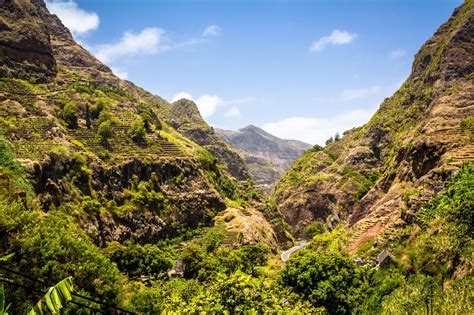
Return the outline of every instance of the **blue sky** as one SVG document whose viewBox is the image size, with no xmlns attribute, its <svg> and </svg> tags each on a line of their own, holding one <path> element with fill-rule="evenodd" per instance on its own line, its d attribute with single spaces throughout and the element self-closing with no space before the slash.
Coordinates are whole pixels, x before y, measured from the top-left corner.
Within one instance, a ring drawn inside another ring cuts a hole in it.
<svg viewBox="0 0 474 315">
<path fill-rule="evenodd" d="M 413 57 L 419 48 L 463 1 L 457 0 L 380 0 L 248 1 L 179 1 L 76 0 L 72 1 L 50 1 L 46 4 L 72 31 L 76 40 L 111 67 L 115 73 L 170 101 L 182 97 L 194 99 L 204 117 L 212 126 L 229 129 L 237 129 L 253 123 L 278 136 L 322 144 L 329 136 L 366 122 L 375 111 L 383 98 L 391 95 L 409 74 Z"/>
</svg>

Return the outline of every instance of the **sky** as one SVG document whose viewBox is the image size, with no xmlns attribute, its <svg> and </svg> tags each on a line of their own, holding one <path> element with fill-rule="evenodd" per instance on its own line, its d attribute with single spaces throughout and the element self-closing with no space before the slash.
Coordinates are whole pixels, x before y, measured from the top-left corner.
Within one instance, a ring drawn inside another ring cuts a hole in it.
<svg viewBox="0 0 474 315">
<path fill-rule="evenodd" d="M 273 0 L 187 0 L 133 0 L 48 0 L 47 5 L 49 10 L 57 15 L 70 30 L 77 41 L 110 67 L 116 75 L 128 80 L 169 101 L 185 98 L 194 100 L 205 120 L 214 127 L 234 130 L 252 124 L 282 138 L 299 140 L 314 144 L 322 144 L 331 136 L 367 122 L 376 110 L 383 99 L 392 95 L 409 75 L 414 55 L 421 46 L 463 1 L 457 0 Z"/>
</svg>

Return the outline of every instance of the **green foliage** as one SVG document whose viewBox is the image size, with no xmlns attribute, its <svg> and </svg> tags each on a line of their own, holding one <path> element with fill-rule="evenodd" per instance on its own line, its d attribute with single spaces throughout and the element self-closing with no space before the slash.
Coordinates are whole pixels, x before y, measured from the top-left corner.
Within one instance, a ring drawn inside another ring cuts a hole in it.
<svg viewBox="0 0 474 315">
<path fill-rule="evenodd" d="M 72 102 L 68 102 L 65 104 L 61 113 L 61 116 L 65 123 L 68 128 L 77 128 L 78 126 L 78 109 L 77 104 L 71 101 Z"/>
<path fill-rule="evenodd" d="M 302 295 L 315 305 L 324 307 L 329 314 L 349 314 L 357 303 L 361 295 L 361 290 L 363 286 L 363 278 L 359 269 L 357 269 L 353 261 L 350 257 L 342 255 L 338 253 L 326 253 L 303 250 L 291 257 L 285 266 L 280 275 L 282 283 L 293 288 L 295 292 Z"/>
<path fill-rule="evenodd" d="M 4 285 L 2 284 L 0 284 L 0 315 L 8 315 L 8 313 L 9 305 L 5 305 L 5 292 Z"/>
<path fill-rule="evenodd" d="M 449 222 L 453 222 L 466 232 L 467 235 L 473 235 L 474 223 L 474 162 L 460 169 L 451 181 L 447 189 L 444 190 L 430 201 L 429 205 L 421 210 L 418 217 L 421 224 L 425 226 L 431 222 L 435 216 L 439 215 L 445 217 Z"/>
<path fill-rule="evenodd" d="M 327 229 L 324 223 L 319 221 L 317 221 L 305 227 L 304 231 L 306 238 L 311 239 L 315 236 L 318 235 L 323 234 L 327 232 Z"/>
<path fill-rule="evenodd" d="M 95 98 L 95 102 L 90 106 L 90 110 L 91 118 L 94 119 L 98 119 L 100 115 L 103 111 L 109 109 L 112 103 L 111 100 L 104 95 L 103 96 L 99 96 Z"/>
<path fill-rule="evenodd" d="M 473 245 L 472 241 L 473 229 L 473 211 L 474 163 L 465 166 L 457 172 L 446 189 L 442 191 L 425 206 L 419 210 L 417 220 L 420 227 L 413 227 L 401 238 L 409 240 L 398 244 L 395 250 L 401 258 L 399 266 L 386 270 L 376 270 L 369 278 L 367 296 L 364 303 L 358 305 L 358 312 L 363 313 L 400 314 L 422 314 L 472 313 L 474 306 L 471 293 L 474 285 L 474 279 L 468 270 L 472 267 L 472 259 Z M 417 190 L 411 190 L 408 195 L 419 194 Z"/>
<path fill-rule="evenodd" d="M 470 141 L 473 142 L 474 140 L 474 117 L 468 117 L 470 118 L 463 119 L 460 124 L 461 129 L 466 132 L 467 132 L 470 138 Z"/>
<path fill-rule="evenodd" d="M 72 300 L 73 284 L 71 276 L 62 280 L 55 285 L 49 288 L 46 293 L 38 302 L 34 308 L 28 312 L 28 315 L 44 314 L 44 311 L 48 311 L 55 314 L 61 311 L 66 303 Z"/>
<path fill-rule="evenodd" d="M 13 149 L 9 143 L 4 137 L 0 135 L 0 184 L 8 190 L 4 193 L 12 194 L 19 190 L 31 193 L 33 189 L 27 178 L 26 170 L 16 159 L 14 154 Z M 1 194 L 1 187 L 0 192 Z"/>
<path fill-rule="evenodd" d="M 114 130 L 112 126 L 110 121 L 104 121 L 99 125 L 98 129 L 97 134 L 101 143 L 107 144 L 110 139 L 114 136 Z"/>
<path fill-rule="evenodd" d="M 381 176 L 380 172 L 374 171 L 367 171 L 365 174 L 364 179 L 361 184 L 356 196 L 356 200 L 359 200 L 363 198 L 367 193 L 373 187 L 377 181 Z"/>
<path fill-rule="evenodd" d="M 34 278 L 45 279 L 49 282 L 57 282 L 69 276 L 73 276 L 76 285 L 97 298 L 114 303 L 119 292 L 120 274 L 116 267 L 93 245 L 89 238 L 71 217 L 56 211 L 49 211 L 47 216 L 41 216 L 38 211 L 26 210 L 21 204 L 16 203 L 0 204 L 0 229 L 4 231 L 10 231 L 9 243 L 3 244 L 3 252 L 15 251 L 15 259 L 12 263 L 20 270 L 27 270 L 29 275 Z M 12 305 L 19 306 L 25 301 L 14 300 Z M 22 294 L 14 294 L 15 298 L 21 299 Z"/>
<path fill-rule="evenodd" d="M 174 266 L 174 262 L 170 254 L 162 250 L 155 245 L 147 244 L 143 246 L 134 244 L 125 246 L 120 245 L 108 250 L 112 252 L 108 255 L 112 261 L 116 263 L 119 269 L 130 277 L 135 277 L 143 275 L 156 277 L 161 276 Z"/>
<path fill-rule="evenodd" d="M 331 136 L 327 141 L 326 139 L 325 145 L 328 146 L 334 142 L 334 138 Z"/>
<path fill-rule="evenodd" d="M 155 213 L 159 213 L 169 207 L 169 203 L 162 193 L 155 190 L 151 183 L 141 181 L 135 189 L 125 191 L 126 196 L 128 197 L 127 204 L 130 204 L 139 209 L 144 210 L 151 210 L 155 212 Z"/>
<path fill-rule="evenodd" d="M 146 132 L 146 131 L 143 120 L 140 118 L 132 122 L 131 126 L 127 132 L 127 134 L 133 141 L 138 142 L 143 142 L 145 138 Z"/>
</svg>

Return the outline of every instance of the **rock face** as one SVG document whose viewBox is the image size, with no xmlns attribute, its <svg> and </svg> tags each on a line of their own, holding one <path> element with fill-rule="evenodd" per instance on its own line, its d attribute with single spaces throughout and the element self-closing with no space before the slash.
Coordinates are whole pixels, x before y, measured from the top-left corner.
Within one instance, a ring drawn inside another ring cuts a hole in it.
<svg viewBox="0 0 474 315">
<path fill-rule="evenodd" d="M 236 131 L 217 129 L 215 131 L 233 147 L 240 152 L 249 168 L 253 179 L 259 184 L 272 187 L 281 176 L 291 167 L 292 163 L 302 155 L 306 149 L 310 149 L 311 145 L 300 141 L 292 140 L 286 140 L 276 137 L 253 125 L 250 125 Z"/>
<path fill-rule="evenodd" d="M 297 161 L 277 185 L 274 195 L 285 218 L 297 235 L 301 235 L 305 226 L 316 220 L 326 222 L 333 227 L 337 224 L 345 224 L 349 232 L 349 244 L 352 251 L 369 240 L 377 239 L 379 243 L 391 238 L 399 227 L 413 220 L 419 207 L 440 190 L 448 178 L 462 165 L 474 161 L 474 145 L 472 141 L 472 128 L 464 127 L 473 121 L 474 111 L 474 30 L 474 1 L 467 1 L 461 7 L 455 10 L 452 16 L 422 47 L 415 57 L 411 75 L 402 86 L 392 97 L 385 99 L 376 113 L 366 125 L 346 132 L 341 140 L 319 151 L 311 150 Z"/>
<path fill-rule="evenodd" d="M 177 130 L 182 134 L 205 148 L 215 156 L 221 164 L 227 166 L 227 171 L 238 180 L 242 181 L 250 179 L 250 174 L 246 165 L 241 156 L 231 148 L 216 133 L 213 128 L 208 125 L 201 116 L 195 103 L 186 99 L 182 99 L 170 104 L 167 116 L 167 121 Z"/>
<path fill-rule="evenodd" d="M 50 30 L 45 21 L 45 18 L 48 14 L 45 5 L 42 1 L 24 1 L 0 0 L 0 72 L 3 76 L 16 77 L 44 82 L 54 76 L 57 72 L 55 59 L 53 55 L 50 39 Z"/>
</svg>

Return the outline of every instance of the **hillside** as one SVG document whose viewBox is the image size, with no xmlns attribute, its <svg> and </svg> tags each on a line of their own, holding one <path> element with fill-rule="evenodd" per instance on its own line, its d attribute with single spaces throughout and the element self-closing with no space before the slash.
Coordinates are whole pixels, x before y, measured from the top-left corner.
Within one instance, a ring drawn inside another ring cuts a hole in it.
<svg viewBox="0 0 474 315">
<path fill-rule="evenodd" d="M 42 0 L 20 1 L 1 0 L 0 5 L 0 58 L 2 62 L 0 74 L 0 225 L 2 233 L 2 254 L 15 253 L 9 265 L 33 278 L 47 279 L 50 284 L 71 275 L 80 289 L 96 297 L 117 305 L 122 303 L 119 298 L 124 286 L 131 285 L 132 276 L 123 276 L 131 267 L 116 267 L 119 253 L 147 248 L 151 256 L 138 255 L 143 259 L 162 259 L 161 272 L 171 270 L 173 259 L 180 258 L 182 247 L 164 252 L 156 245 L 158 241 L 176 244 L 183 240 L 198 239 L 206 233 L 218 235 L 215 246 L 229 249 L 265 243 L 265 249 L 274 252 L 289 240 L 276 206 L 266 198 L 254 192 L 252 186 L 244 182 L 250 177 L 242 159 L 222 141 L 202 119 L 189 131 L 187 118 L 179 116 L 179 104 L 172 104 L 114 75 L 109 68 L 75 42 L 70 32 L 55 15 L 51 15 Z M 11 302 L 25 301 L 13 312 L 23 312 L 36 296 L 24 296 L 20 288 L 10 287 L 7 297 Z"/>
<path fill-rule="evenodd" d="M 394 237 L 407 224 L 414 221 L 421 206 L 443 188 L 446 182 L 461 166 L 474 161 L 474 149 L 472 124 L 474 113 L 474 80 L 473 1 L 468 1 L 456 11 L 421 48 L 415 57 L 410 76 L 393 96 L 384 100 L 379 109 L 368 123 L 361 127 L 346 131 L 342 139 L 319 150 L 311 150 L 295 163 L 277 185 L 274 196 L 285 218 L 297 235 L 303 235 L 304 227 L 318 220 L 332 228 L 344 224 L 349 234 L 349 247 L 352 252 L 364 245 L 373 241 L 380 246 Z"/>
<path fill-rule="evenodd" d="M 244 149 L 233 149 L 203 120 L 194 102 L 182 99 L 172 103 L 112 74 L 112 70 L 79 45 L 57 16 L 50 14 L 43 0 L 0 0 L 0 314 L 162 314 L 173 313 L 246 314 L 474 314 L 473 288 L 474 182 L 474 0 L 466 0 L 421 48 L 414 60 L 411 75 L 395 94 L 385 100 L 368 124 L 345 132 L 341 139 L 324 147 L 315 146 L 305 151 L 275 186 L 273 197 L 259 193 L 239 152 L 251 151 L 258 159 L 271 158 L 282 167 L 304 144 L 278 139 L 251 125 L 238 132 L 219 131 Z"/>
<path fill-rule="evenodd" d="M 300 157 L 306 149 L 310 149 L 311 145 L 295 140 L 286 140 L 276 137 L 253 125 L 249 125 L 236 131 L 225 130 L 216 128 L 216 132 L 242 155 L 249 169 L 253 179 L 260 185 L 272 187 L 281 176 L 290 168 L 294 161 Z"/>
</svg>

